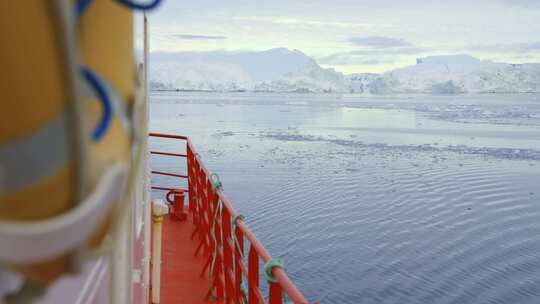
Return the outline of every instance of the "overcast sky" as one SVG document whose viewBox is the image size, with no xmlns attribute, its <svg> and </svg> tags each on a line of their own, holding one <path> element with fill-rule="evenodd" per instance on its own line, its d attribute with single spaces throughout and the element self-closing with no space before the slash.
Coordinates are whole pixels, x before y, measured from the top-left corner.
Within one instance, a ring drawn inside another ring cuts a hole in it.
<svg viewBox="0 0 540 304">
<path fill-rule="evenodd" d="M 540 0 L 423 0 L 271 0 L 198 0 L 194 1 L 174 0 L 163 0 L 162 6 L 150 15 L 151 51 L 263 50 L 279 47 L 299 50 L 315 58 L 323 67 L 331 67 L 343 72 L 379 72 L 415 63 L 415 58 L 430 55 L 466 53 L 484 59 L 516 63 L 529 62 L 540 62 Z"/>
</svg>

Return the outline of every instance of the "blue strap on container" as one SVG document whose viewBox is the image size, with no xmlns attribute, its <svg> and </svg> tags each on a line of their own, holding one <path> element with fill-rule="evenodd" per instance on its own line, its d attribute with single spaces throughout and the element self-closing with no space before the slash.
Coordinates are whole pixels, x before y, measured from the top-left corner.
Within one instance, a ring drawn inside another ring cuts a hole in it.
<svg viewBox="0 0 540 304">
<path fill-rule="evenodd" d="M 90 84 L 92 88 L 95 92 L 98 98 L 102 105 L 103 113 L 101 119 L 96 127 L 91 134 L 91 139 L 94 141 L 101 139 L 105 134 L 110 125 L 112 120 L 113 114 L 112 106 L 110 98 L 106 91 L 105 86 L 103 82 L 97 74 L 85 66 L 81 67 L 81 71 L 86 81 Z"/>
<path fill-rule="evenodd" d="M 128 0 L 115 0 L 118 2 L 128 7 L 129 8 L 137 10 L 151 10 L 155 8 L 160 4 L 161 0 L 153 0 L 152 2 L 146 3 L 142 3 L 134 1 Z"/>
<path fill-rule="evenodd" d="M 92 4 L 93 0 L 78 0 L 76 4 L 75 10 L 77 17 L 78 17 L 82 16 L 89 6 Z"/>
<path fill-rule="evenodd" d="M 148 3 L 144 3 L 128 0 L 115 0 L 119 3 L 131 9 L 138 10 L 145 10 L 143 11 L 151 10 L 157 7 L 161 2 L 161 0 L 154 0 Z M 78 0 L 76 4 L 75 11 L 78 17 L 82 16 L 88 8 L 93 2 L 95 0 Z"/>
<path fill-rule="evenodd" d="M 113 114 L 111 99 L 107 92 L 107 91 L 103 82 L 98 75 L 88 68 L 86 67 L 81 67 L 81 71 L 86 81 L 91 85 L 103 107 L 103 114 L 101 119 L 97 126 L 91 134 L 91 140 L 96 141 L 103 137 L 111 123 Z M 128 0 L 115 0 L 119 3 L 131 9 L 140 10 L 152 10 L 160 4 L 161 0 L 154 0 L 148 3 L 144 3 Z M 95 0 L 78 0 L 75 5 L 75 13 L 77 17 L 81 17 Z"/>
</svg>

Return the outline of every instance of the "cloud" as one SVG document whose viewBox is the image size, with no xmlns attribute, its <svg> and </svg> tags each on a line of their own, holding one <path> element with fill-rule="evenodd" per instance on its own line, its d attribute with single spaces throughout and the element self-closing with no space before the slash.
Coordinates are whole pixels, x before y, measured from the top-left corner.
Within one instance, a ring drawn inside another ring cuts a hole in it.
<svg viewBox="0 0 540 304">
<path fill-rule="evenodd" d="M 170 37 L 172 37 L 185 40 L 220 40 L 227 39 L 227 37 L 223 36 L 203 35 L 183 34 L 171 34 Z"/>
<path fill-rule="evenodd" d="M 378 59 L 366 59 L 366 60 L 355 62 L 356 65 L 381 65 L 394 64 L 395 62 L 394 60 L 390 59 L 386 59 L 382 60 Z"/>
<path fill-rule="evenodd" d="M 339 53 L 337 54 L 332 54 L 332 55 L 320 58 L 317 59 L 317 62 L 324 65 L 382 65 L 391 64 L 395 63 L 395 60 L 391 58 L 375 58 L 371 57 L 359 56 L 353 54 L 347 53 Z"/>
<path fill-rule="evenodd" d="M 396 48 L 376 49 L 372 49 L 356 50 L 348 52 L 349 54 L 356 55 L 408 55 L 424 53 L 430 50 L 429 49 L 416 47 L 402 47 L 400 48 Z"/>
<path fill-rule="evenodd" d="M 265 22 L 282 25 L 303 26 L 307 26 L 311 27 L 315 26 L 320 27 L 325 27 L 352 28 L 363 28 L 367 29 L 377 27 L 388 27 L 384 24 L 360 23 L 356 23 L 336 21 L 324 21 L 302 18 L 289 18 L 285 17 L 263 16 L 233 16 L 231 20 L 254 22 Z"/>
<path fill-rule="evenodd" d="M 343 55 L 336 56 L 332 55 L 330 56 L 321 58 L 316 61 L 319 63 L 325 65 L 357 65 L 355 66 L 362 65 L 381 65 L 392 64 L 396 62 L 391 59 L 379 59 L 365 58 L 361 58 L 354 56 L 341 56 Z"/>
<path fill-rule="evenodd" d="M 344 52 L 333 53 L 327 56 L 317 58 L 317 62 L 321 64 L 334 65 L 387 65 L 396 63 L 400 56 L 409 55 L 416 55 L 425 53 L 431 51 L 431 49 L 412 46 L 408 46 L 406 47 L 371 48 L 360 49 Z"/>
<path fill-rule="evenodd" d="M 349 64 L 360 65 L 391 64 L 395 62 L 395 57 L 402 55 L 412 55 L 424 53 L 428 51 L 428 49 L 417 47 L 408 42 L 403 39 L 379 36 L 368 36 L 364 37 L 353 37 L 348 40 L 361 48 L 345 52 L 335 53 L 325 57 L 319 58 L 319 62 L 323 64 L 330 64 L 345 65 Z"/>
<path fill-rule="evenodd" d="M 469 46 L 468 49 L 474 51 L 478 51 L 492 53 L 527 53 L 536 52 L 540 51 L 540 42 L 532 42 L 530 43 L 526 43 L 504 44 L 477 45 Z"/>
<path fill-rule="evenodd" d="M 540 8 L 540 2 L 537 0 L 500 0 L 502 3 L 511 6 L 516 6 L 526 8 Z"/>
<path fill-rule="evenodd" d="M 351 43 L 358 46 L 374 48 L 386 48 L 403 47 L 407 47 L 412 46 L 412 44 L 402 39 L 389 37 L 377 36 L 369 36 L 365 37 L 353 37 L 349 39 Z"/>
<path fill-rule="evenodd" d="M 377 60 L 381 64 L 390 64 L 394 62 L 394 57 L 402 55 L 414 55 L 428 52 L 429 49 L 414 47 L 403 47 L 399 48 L 368 49 L 355 50 L 346 52 L 341 52 L 318 58 L 317 61 L 322 64 L 331 64 L 342 65 L 351 64 L 360 65 L 367 64 L 367 61 Z M 392 57 L 392 59 L 388 59 L 384 57 Z M 374 62 L 368 64 L 373 65 Z"/>
</svg>

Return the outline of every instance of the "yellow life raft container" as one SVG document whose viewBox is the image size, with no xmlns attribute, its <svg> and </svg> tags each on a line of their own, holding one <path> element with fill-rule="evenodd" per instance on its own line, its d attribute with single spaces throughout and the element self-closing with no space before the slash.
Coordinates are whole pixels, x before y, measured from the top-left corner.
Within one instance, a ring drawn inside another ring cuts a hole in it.
<svg viewBox="0 0 540 304">
<path fill-rule="evenodd" d="M 87 6 L 81 16 L 77 16 L 76 1 L 64 0 L 45 1 L 0 1 L 0 8 L 4 16 L 0 21 L 0 66 L 4 69 L 0 75 L 0 104 L 2 117 L 0 121 L 0 263 L 20 273 L 26 281 L 39 286 L 47 286 L 64 273 L 76 271 L 80 253 L 98 247 L 114 222 L 114 216 L 127 196 L 127 187 L 134 147 L 134 107 L 141 91 L 133 51 L 133 13 L 119 1 L 107 0 L 85 1 Z"/>
</svg>

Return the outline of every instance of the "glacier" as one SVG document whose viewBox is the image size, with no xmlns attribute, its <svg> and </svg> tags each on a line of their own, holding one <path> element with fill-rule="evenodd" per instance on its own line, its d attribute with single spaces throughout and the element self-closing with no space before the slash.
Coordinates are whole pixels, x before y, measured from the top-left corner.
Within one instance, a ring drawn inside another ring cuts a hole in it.
<svg viewBox="0 0 540 304">
<path fill-rule="evenodd" d="M 175 53 L 153 52 L 150 57 L 150 76 L 152 89 L 168 89 L 214 91 L 234 91 L 297 92 L 307 92 L 348 91 L 344 75 L 331 69 L 324 69 L 318 65 L 314 59 L 297 50 L 290 50 L 282 48 L 277 48 L 259 52 L 236 52 L 222 51 L 200 52 L 181 52 Z"/>
<path fill-rule="evenodd" d="M 323 68 L 312 58 L 298 50 L 290 50 L 283 47 L 264 51 L 235 51 L 183 52 L 170 53 L 153 51 L 150 55 L 150 85 L 152 90 L 176 90 L 232 92 L 237 91 L 270 92 L 354 93 L 371 94 L 409 94 L 414 93 L 439 94 L 486 93 L 531 93 L 540 91 L 540 64 L 536 63 L 515 64 L 494 62 L 475 58 L 467 54 L 430 56 L 418 59 L 415 65 L 389 71 L 381 74 L 361 73 L 346 75 L 331 68 Z"/>
<path fill-rule="evenodd" d="M 517 64 L 499 63 L 485 60 L 483 61 L 468 55 L 448 55 L 444 56 L 433 56 L 417 59 L 417 64 L 385 73 L 368 85 L 371 93 L 378 94 L 405 93 L 427 93 L 444 94 L 467 93 L 531 93 L 540 91 L 540 64 L 533 63 L 527 64 Z"/>
</svg>

